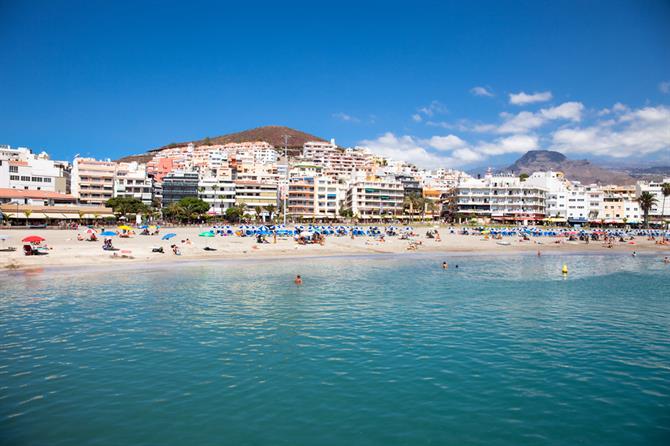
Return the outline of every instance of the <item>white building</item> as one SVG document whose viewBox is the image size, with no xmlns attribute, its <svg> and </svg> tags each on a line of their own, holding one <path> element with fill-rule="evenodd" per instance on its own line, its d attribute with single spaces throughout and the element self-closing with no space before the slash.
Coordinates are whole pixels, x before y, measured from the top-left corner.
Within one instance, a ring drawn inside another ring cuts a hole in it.
<svg viewBox="0 0 670 446">
<path fill-rule="evenodd" d="M 46 152 L 42 152 L 38 155 L 33 154 L 29 148 L 21 148 L 13 149 L 9 146 L 0 146 L 0 188 L 5 188 L 29 190 L 39 190 L 55 192 L 65 194 L 69 192 L 70 186 L 70 168 L 69 163 L 51 160 Z"/>
<path fill-rule="evenodd" d="M 590 214 L 589 196 L 586 188 L 579 183 L 567 180 L 561 172 L 546 171 L 548 172 L 535 172 L 528 177 L 525 182 L 528 185 L 536 186 L 546 190 L 546 206 L 545 215 L 554 222 L 566 222 L 583 224 L 588 222 Z"/>
<path fill-rule="evenodd" d="M 488 172 L 484 179 L 467 179 L 458 184 L 451 194 L 450 205 L 455 218 L 462 221 L 473 217 L 485 221 L 495 221 L 506 223 L 527 224 L 544 220 L 546 213 L 546 189 L 520 180 L 517 176 L 504 175 L 494 176 Z"/>
<path fill-rule="evenodd" d="M 198 183 L 198 197 L 210 205 L 209 213 L 213 215 L 224 215 L 228 209 L 235 205 L 236 193 L 236 187 L 234 181 L 227 181 L 212 177 L 201 179 Z"/>
<path fill-rule="evenodd" d="M 145 164 L 139 164 L 135 161 L 130 163 L 119 163 L 117 167 L 114 179 L 114 197 L 131 197 L 142 201 L 145 205 L 150 206 L 154 197 L 153 188 L 153 183 L 152 178 L 148 176 Z"/>
<path fill-rule="evenodd" d="M 74 159 L 72 170 L 71 183 L 72 195 L 78 199 L 80 204 L 87 205 L 102 205 L 114 196 L 114 179 L 116 175 L 117 163 L 110 161 L 99 161 L 92 158 L 78 158 Z"/>
<path fill-rule="evenodd" d="M 345 190 L 344 186 L 331 178 L 322 176 L 307 176 L 305 177 L 294 177 L 290 179 L 288 197 L 288 212 L 292 217 L 296 217 L 314 219 L 333 219 L 337 217 L 344 197 Z"/>
<path fill-rule="evenodd" d="M 354 180 L 349 186 L 345 196 L 344 207 L 352 210 L 353 214 L 364 220 L 371 219 L 382 219 L 390 217 L 399 216 L 403 215 L 403 208 L 404 196 L 402 183 L 394 179 L 371 178 L 364 180 Z"/>
<path fill-rule="evenodd" d="M 636 186 L 636 196 L 639 197 L 642 192 L 649 192 L 656 197 L 656 204 L 653 205 L 649 213 L 649 221 L 660 220 L 664 220 L 662 221 L 670 220 L 670 196 L 665 197 L 662 192 L 662 188 L 664 184 L 670 184 L 670 178 L 664 178 L 663 181 L 657 182 L 638 182 Z"/>
</svg>

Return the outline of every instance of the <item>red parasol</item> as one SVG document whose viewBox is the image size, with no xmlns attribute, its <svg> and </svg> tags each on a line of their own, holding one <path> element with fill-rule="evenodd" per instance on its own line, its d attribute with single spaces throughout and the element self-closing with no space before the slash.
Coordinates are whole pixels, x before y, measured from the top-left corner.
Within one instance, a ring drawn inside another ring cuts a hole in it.
<svg viewBox="0 0 670 446">
<path fill-rule="evenodd" d="M 22 242 L 35 243 L 40 243 L 46 240 L 40 236 L 32 235 L 23 239 Z"/>
</svg>

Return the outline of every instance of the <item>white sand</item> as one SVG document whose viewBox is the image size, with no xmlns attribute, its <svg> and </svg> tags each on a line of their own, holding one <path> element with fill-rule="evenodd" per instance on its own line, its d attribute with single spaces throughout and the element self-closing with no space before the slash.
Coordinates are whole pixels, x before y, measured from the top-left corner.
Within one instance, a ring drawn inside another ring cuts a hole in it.
<svg viewBox="0 0 670 446">
<path fill-rule="evenodd" d="M 0 230 L 0 234 L 10 236 L 9 240 L 0 243 L 0 249 L 11 245 L 18 249 L 14 252 L 0 252 L 0 268 L 32 268 L 37 267 L 94 265 L 114 263 L 129 263 L 136 262 L 144 264 L 209 259 L 254 259 L 288 257 L 350 255 L 385 253 L 433 252 L 438 253 L 488 253 L 495 254 L 533 252 L 540 250 L 543 254 L 562 252 L 637 252 L 655 253 L 661 256 L 670 255 L 670 247 L 659 245 L 642 237 L 637 237 L 634 244 L 618 243 L 611 249 L 605 248 L 601 242 L 568 242 L 562 237 L 543 237 L 533 238 L 529 241 L 521 241 L 516 237 L 505 237 L 505 241 L 511 242 L 510 246 L 499 246 L 494 239 L 484 240 L 482 236 L 467 236 L 448 233 L 446 228 L 439 229 L 443 240 L 439 242 L 424 236 L 426 228 L 415 228 L 420 235 L 413 240 L 422 242 L 417 251 L 408 251 L 408 241 L 393 237 L 387 237 L 385 242 L 379 242 L 370 237 L 327 237 L 324 245 L 299 245 L 291 238 L 279 238 L 275 245 L 271 237 L 267 237 L 271 244 L 257 244 L 255 237 L 219 236 L 212 238 L 197 237 L 209 227 L 191 227 L 187 228 L 162 228 L 159 236 L 146 236 L 138 235 L 127 239 L 116 237 L 112 238 L 115 247 L 124 250 L 130 250 L 132 258 L 113 257 L 111 252 L 102 250 L 102 242 L 77 241 L 77 230 L 42 230 L 26 229 Z M 50 249 L 48 255 L 38 256 L 24 256 L 21 239 L 29 235 L 38 235 L 45 238 Z M 173 231 L 178 235 L 169 241 L 162 241 L 160 236 Z M 182 251 L 180 256 L 175 256 L 169 247 L 176 243 Z M 151 248 L 162 246 L 166 253 L 152 253 Z M 218 249 L 210 252 L 202 250 L 206 246 Z M 193 244 L 181 243 L 188 237 Z M 556 240 L 563 241 L 557 245 Z"/>
</svg>

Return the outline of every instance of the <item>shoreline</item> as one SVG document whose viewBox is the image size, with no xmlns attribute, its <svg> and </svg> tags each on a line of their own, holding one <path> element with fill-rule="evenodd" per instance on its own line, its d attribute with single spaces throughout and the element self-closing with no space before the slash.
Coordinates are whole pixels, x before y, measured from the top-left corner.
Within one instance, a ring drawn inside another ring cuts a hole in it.
<svg viewBox="0 0 670 446">
<path fill-rule="evenodd" d="M 174 231 L 179 235 L 170 241 L 162 241 L 159 236 L 138 236 L 128 239 L 113 238 L 113 243 L 122 250 L 131 251 L 132 258 L 113 257 L 110 253 L 102 250 L 102 242 L 76 241 L 77 230 L 48 231 L 30 230 L 12 231 L 12 240 L 4 245 L 18 247 L 16 252 L 0 252 L 0 271 L 7 272 L 37 269 L 55 271 L 108 269 L 111 264 L 122 269 L 172 266 L 219 262 L 240 262 L 319 259 L 328 258 L 346 258 L 422 256 L 468 256 L 535 255 L 538 250 L 544 255 L 630 255 L 634 250 L 641 255 L 670 256 L 670 246 L 660 245 L 640 237 L 635 239 L 635 244 L 617 243 L 614 248 L 603 247 L 601 242 L 567 242 L 555 237 L 539 237 L 526 241 L 519 241 L 517 237 L 504 238 L 510 245 L 499 245 L 493 240 L 471 235 L 443 234 L 441 243 L 423 236 L 414 237 L 414 241 L 421 242 L 417 250 L 408 250 L 409 241 L 388 237 L 384 243 L 369 237 L 327 237 L 324 245 L 299 245 L 290 238 L 279 238 L 276 244 L 257 244 L 254 237 L 241 238 L 233 236 L 209 238 L 197 237 L 200 228 L 181 228 Z M 23 256 L 20 240 L 28 235 L 42 235 L 51 249 L 47 256 Z M 175 255 L 168 248 L 172 244 L 177 244 L 183 253 L 179 256 Z M 165 253 L 159 254 L 150 252 L 153 246 L 163 246 Z M 205 246 L 215 247 L 217 251 L 204 251 Z"/>
</svg>

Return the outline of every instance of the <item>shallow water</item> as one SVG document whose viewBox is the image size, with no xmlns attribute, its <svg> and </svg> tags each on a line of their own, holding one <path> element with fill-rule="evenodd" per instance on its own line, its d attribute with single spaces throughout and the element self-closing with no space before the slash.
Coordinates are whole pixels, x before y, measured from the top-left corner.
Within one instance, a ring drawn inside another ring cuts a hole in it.
<svg viewBox="0 0 670 446">
<path fill-rule="evenodd" d="M 558 256 L 452 257 L 447 272 L 439 268 L 443 258 L 433 256 L 313 259 L 234 263 L 218 262 L 152 269 L 95 270 L 79 272 L 3 273 L 0 277 L 0 444 L 25 445 L 221 445 L 462 444 L 503 445 L 602 445 L 669 444 L 670 435 L 670 268 L 656 256 Z M 304 275 L 303 287 L 292 286 L 294 274 Z M 559 272 L 564 261 L 571 270 L 566 279 Z"/>
</svg>

